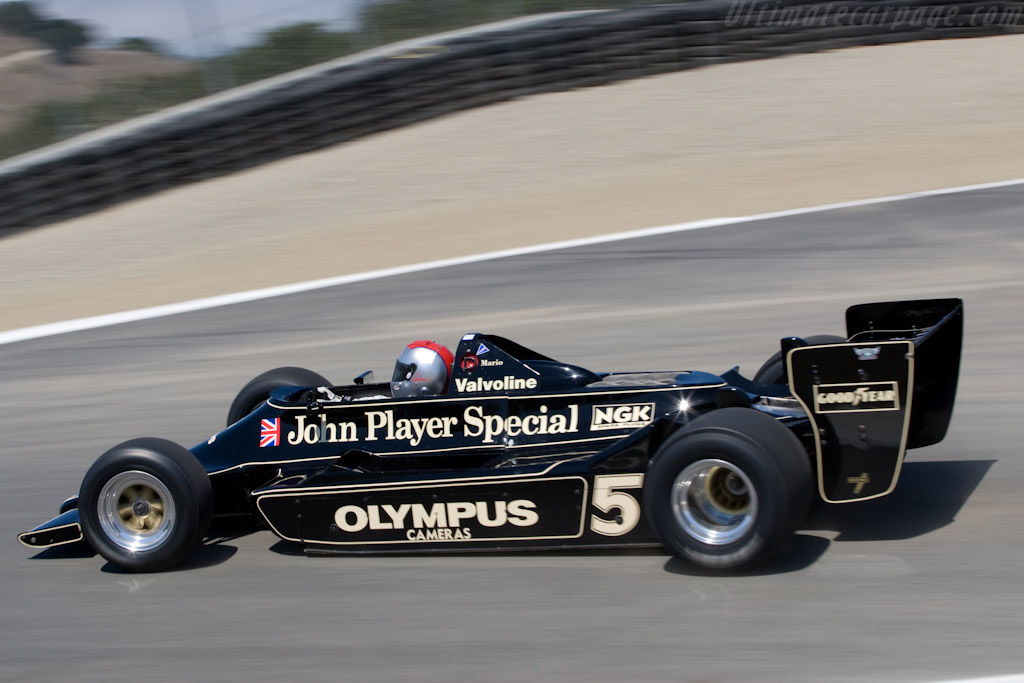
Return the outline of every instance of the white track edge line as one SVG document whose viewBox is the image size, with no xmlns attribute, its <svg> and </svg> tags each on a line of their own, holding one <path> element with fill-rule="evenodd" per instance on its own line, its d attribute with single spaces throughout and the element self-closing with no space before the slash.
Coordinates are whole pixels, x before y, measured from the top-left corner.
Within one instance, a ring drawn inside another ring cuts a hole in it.
<svg viewBox="0 0 1024 683">
<path fill-rule="evenodd" d="M 791 209 L 745 216 L 707 219 L 683 223 L 528 246 L 327 278 L 192 300 L 176 303 L 14 329 L 0 333 L 0 345 L 57 335 L 259 300 L 359 282 L 485 261 L 685 231 L 767 220 L 777 218 L 935 196 L 1000 188 L 1024 184 L 1024 178 L 923 191 Z"/>
<path fill-rule="evenodd" d="M 997 676 L 966 679 L 944 680 L 935 681 L 935 683 L 1024 683 L 1024 674 L 1010 674 Z"/>
</svg>

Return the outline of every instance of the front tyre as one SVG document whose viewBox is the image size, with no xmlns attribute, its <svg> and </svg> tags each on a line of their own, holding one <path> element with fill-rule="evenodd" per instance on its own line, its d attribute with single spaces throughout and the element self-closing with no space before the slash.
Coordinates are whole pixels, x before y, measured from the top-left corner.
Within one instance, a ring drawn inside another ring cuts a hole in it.
<svg viewBox="0 0 1024 683">
<path fill-rule="evenodd" d="M 203 467 L 189 451 L 175 443 L 163 439 L 141 438 L 122 443 L 100 456 L 88 471 L 81 486 L 79 508 L 84 535 L 93 548 L 106 559 L 125 571 L 138 572 L 160 571 L 179 562 L 200 543 L 209 527 L 212 516 L 213 496 L 211 483 Z"/>
<path fill-rule="evenodd" d="M 644 499 L 646 514 L 660 541 L 671 554 L 702 567 L 733 570 L 748 568 L 766 559 L 787 540 L 807 513 L 812 490 L 812 473 L 809 458 L 797 438 L 775 419 L 749 408 L 725 408 L 698 417 L 669 438 L 654 455 L 645 478 Z"/>
</svg>

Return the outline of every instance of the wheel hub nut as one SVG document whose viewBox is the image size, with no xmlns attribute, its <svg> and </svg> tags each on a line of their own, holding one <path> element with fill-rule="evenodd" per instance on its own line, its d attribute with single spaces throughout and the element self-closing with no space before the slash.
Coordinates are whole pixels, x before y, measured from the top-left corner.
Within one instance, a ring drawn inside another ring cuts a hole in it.
<svg viewBox="0 0 1024 683">
<path fill-rule="evenodd" d="M 145 500 L 140 498 L 133 502 L 132 509 L 134 515 L 141 518 L 148 516 L 150 514 L 151 508 L 150 504 Z"/>
<path fill-rule="evenodd" d="M 746 487 L 741 479 L 734 474 L 731 474 L 726 477 L 725 484 L 726 490 L 731 494 L 735 496 L 739 496 L 743 495 L 747 492 Z"/>
</svg>

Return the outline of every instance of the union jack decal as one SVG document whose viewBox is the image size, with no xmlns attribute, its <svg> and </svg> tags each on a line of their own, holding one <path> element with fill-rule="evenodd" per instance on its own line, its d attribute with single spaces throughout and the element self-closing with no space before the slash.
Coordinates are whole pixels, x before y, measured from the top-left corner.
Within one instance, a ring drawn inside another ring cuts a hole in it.
<svg viewBox="0 0 1024 683">
<path fill-rule="evenodd" d="M 260 427 L 260 436 L 259 447 L 278 446 L 280 441 L 280 418 L 262 419 Z"/>
</svg>

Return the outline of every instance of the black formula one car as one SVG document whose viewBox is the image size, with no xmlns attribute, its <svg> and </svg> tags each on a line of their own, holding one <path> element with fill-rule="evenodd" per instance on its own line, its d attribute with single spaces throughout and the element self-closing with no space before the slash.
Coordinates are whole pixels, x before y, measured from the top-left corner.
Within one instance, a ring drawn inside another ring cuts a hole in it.
<svg viewBox="0 0 1024 683">
<path fill-rule="evenodd" d="M 962 343 L 963 307 L 959 299 L 864 304 L 846 311 L 847 337 L 787 338 L 750 381 L 733 369 L 719 375 L 692 371 L 598 373 L 554 360 L 504 338 L 482 334 L 465 334 L 455 351 L 446 390 L 442 394 L 394 398 L 395 383 L 373 383 L 369 372 L 348 386 L 333 386 L 317 374 L 298 368 L 281 368 L 262 374 L 243 388 L 230 410 L 227 428 L 189 450 L 155 437 L 126 441 L 103 454 L 87 472 L 78 495 L 63 503 L 58 517 L 18 537 L 33 549 L 84 541 L 116 566 L 129 571 L 156 571 L 180 561 L 204 539 L 213 519 L 261 525 L 314 554 L 662 546 L 676 556 L 705 567 L 739 570 L 762 560 L 782 544 L 802 522 L 814 492 L 830 504 L 866 501 L 894 491 L 906 450 L 938 443 L 946 433 L 954 402 Z M 400 365 L 395 380 L 417 373 L 416 363 Z"/>
</svg>

